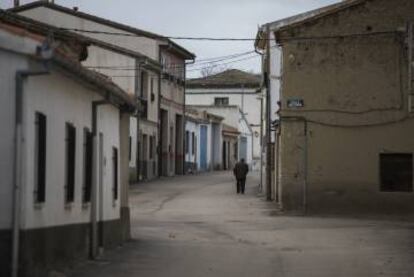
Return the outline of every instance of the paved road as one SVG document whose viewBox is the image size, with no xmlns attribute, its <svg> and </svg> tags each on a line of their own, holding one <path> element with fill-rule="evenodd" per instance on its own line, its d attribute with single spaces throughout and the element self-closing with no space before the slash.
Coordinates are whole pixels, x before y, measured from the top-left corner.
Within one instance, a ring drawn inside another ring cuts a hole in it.
<svg viewBox="0 0 414 277">
<path fill-rule="evenodd" d="M 128 277 L 132 276 L 149 277 L 201 277 L 205 276 L 288 277 L 358 277 L 387 276 L 410 277 L 414 276 L 414 223 L 352 219 L 321 218 L 311 217 L 291 217 L 278 214 L 273 204 L 265 202 L 257 196 L 257 179 L 249 178 L 246 195 L 236 195 L 232 177 L 228 172 L 205 175 L 178 177 L 134 186 L 131 191 L 130 201 L 132 210 L 132 231 L 134 240 L 123 247 L 106 253 L 100 261 L 87 263 L 77 268 L 70 276 L 75 277 Z"/>
</svg>

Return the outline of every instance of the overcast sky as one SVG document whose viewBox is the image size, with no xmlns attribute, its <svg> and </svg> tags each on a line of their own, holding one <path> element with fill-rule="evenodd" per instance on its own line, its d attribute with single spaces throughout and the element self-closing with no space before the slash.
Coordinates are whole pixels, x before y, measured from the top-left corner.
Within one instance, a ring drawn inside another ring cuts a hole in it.
<svg viewBox="0 0 414 277">
<path fill-rule="evenodd" d="M 56 0 L 55 3 L 69 7 L 77 6 L 81 11 L 100 16 L 145 30 L 167 36 L 214 37 L 231 37 L 254 38 L 259 25 L 334 3 L 340 0 Z M 253 42 L 217 42 L 195 41 L 181 41 L 175 41 L 196 54 L 198 59 L 202 59 L 233 54 L 253 50 Z M 226 67 L 243 69 L 256 72 L 260 71 L 258 57 L 244 61 L 226 65 Z M 0 8 L 6 9 L 12 7 L 13 0 L 0 0 Z M 189 71 L 189 76 L 193 77 L 198 75 L 199 71 Z M 21 0 L 21 4 L 34 2 L 29 0 Z M 205 65 L 201 65 L 194 68 L 199 68 Z"/>
</svg>

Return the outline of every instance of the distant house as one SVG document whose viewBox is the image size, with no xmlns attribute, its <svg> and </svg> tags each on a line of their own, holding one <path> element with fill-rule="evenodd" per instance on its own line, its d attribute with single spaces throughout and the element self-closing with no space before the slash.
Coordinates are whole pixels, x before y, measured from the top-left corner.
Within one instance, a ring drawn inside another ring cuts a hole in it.
<svg viewBox="0 0 414 277">
<path fill-rule="evenodd" d="M 131 118 L 130 139 L 130 173 L 132 181 L 152 179 L 159 176 L 170 176 L 183 173 L 184 161 L 184 101 L 186 60 L 194 60 L 195 56 L 187 50 L 163 36 L 139 29 L 80 11 L 44 1 L 37 1 L 12 9 L 11 11 L 57 27 L 73 30 L 82 35 L 89 38 L 93 46 L 83 64 L 110 77 L 118 85 L 136 98 L 140 105 L 139 114 Z M 112 35 L 121 33 L 126 35 Z"/>
<path fill-rule="evenodd" d="M 186 155 L 186 173 L 205 172 L 205 171 L 218 170 L 222 169 L 221 149 L 223 138 L 221 133 L 223 126 L 222 124 L 223 118 L 214 114 L 208 112 L 204 110 L 197 110 L 187 106 L 186 115 L 185 151 Z"/>
<path fill-rule="evenodd" d="M 264 109 L 264 100 L 261 92 L 262 76 L 235 69 L 231 69 L 217 74 L 201 78 L 187 80 L 186 101 L 186 105 L 208 105 L 220 107 L 223 106 L 238 106 L 253 132 L 252 140 L 252 155 L 251 164 L 253 168 L 257 169 L 260 165 L 261 147 L 262 143 L 261 139 L 264 135 L 263 129 Z"/>
<path fill-rule="evenodd" d="M 223 159 L 222 165 L 224 170 L 232 170 L 237 162 L 238 160 L 238 153 L 239 139 L 240 133 L 238 129 L 233 127 L 226 124 L 223 124 L 223 128 L 222 132 L 223 140 L 222 161 Z"/>
<path fill-rule="evenodd" d="M 0 276 L 11 276 L 9 272 L 18 270 L 18 276 L 36 277 L 47 276 L 49 270 L 59 270 L 62 264 L 96 255 L 98 248 L 118 246 L 128 236 L 129 223 L 128 192 L 128 152 L 129 118 L 136 108 L 135 101 L 123 90 L 112 82 L 107 77 L 87 69 L 79 64 L 89 47 L 76 34 L 56 31 L 51 38 L 48 26 L 0 10 L 0 117 L 2 132 L 0 138 L 0 149 L 2 156 L 0 163 Z"/>
<path fill-rule="evenodd" d="M 228 164 L 229 159 L 228 144 L 229 140 L 224 140 L 223 134 L 230 135 L 229 132 L 230 130 L 238 132 L 237 150 L 234 150 L 234 159 L 239 160 L 243 158 L 252 167 L 253 159 L 253 132 L 251 127 L 244 114 L 238 106 L 215 106 L 193 105 L 187 107 L 198 111 L 219 116 L 222 118 L 224 126 L 217 130 L 217 136 L 220 136 L 221 140 L 219 145 L 214 145 L 215 149 L 213 152 L 214 154 L 215 164 L 220 166 L 215 166 L 216 169 L 223 169 L 223 166 Z M 230 169 L 227 165 L 225 169 Z M 225 132 L 223 133 L 223 127 Z M 232 160 L 231 163 L 235 163 Z"/>
<path fill-rule="evenodd" d="M 287 210 L 296 210 L 310 212 L 347 212 L 393 214 L 412 214 L 414 210 L 413 175 L 414 133 L 413 44 L 414 2 L 410 0 L 352 0 L 339 3 L 293 17 L 267 24 L 259 31 L 256 47 L 262 50 L 267 50 L 266 38 L 272 36 L 280 47 L 282 73 L 280 99 L 280 122 L 277 139 L 276 166 L 275 199 Z"/>
</svg>

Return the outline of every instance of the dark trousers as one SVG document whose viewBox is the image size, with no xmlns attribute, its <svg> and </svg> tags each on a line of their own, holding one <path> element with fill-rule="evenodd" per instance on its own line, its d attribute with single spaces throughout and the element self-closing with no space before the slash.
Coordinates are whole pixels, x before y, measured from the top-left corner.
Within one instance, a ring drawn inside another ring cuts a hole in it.
<svg viewBox="0 0 414 277">
<path fill-rule="evenodd" d="M 237 179 L 236 188 L 237 186 L 237 193 L 241 193 L 244 194 L 245 190 L 245 188 L 246 178 L 242 178 L 244 179 Z"/>
</svg>

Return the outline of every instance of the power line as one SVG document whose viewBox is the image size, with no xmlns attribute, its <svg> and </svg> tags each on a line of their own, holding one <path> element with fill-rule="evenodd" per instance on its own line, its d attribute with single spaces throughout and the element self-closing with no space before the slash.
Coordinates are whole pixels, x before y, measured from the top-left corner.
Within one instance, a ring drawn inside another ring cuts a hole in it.
<svg viewBox="0 0 414 277">
<path fill-rule="evenodd" d="M 220 66 L 228 63 L 217 63 L 219 62 L 226 61 L 230 61 L 229 63 L 232 63 L 237 62 L 244 59 L 235 60 L 233 59 L 239 58 L 243 56 L 250 56 L 245 59 L 255 58 L 253 57 L 259 56 L 253 51 L 248 51 L 250 52 L 240 53 L 236 55 L 229 55 L 230 58 L 216 60 L 213 62 L 207 62 L 192 64 L 190 65 L 200 67 L 200 66 L 209 64 L 209 66 L 203 67 L 201 68 L 206 68 Z M 86 68 L 93 69 L 113 70 L 126 71 L 135 71 L 137 67 L 133 66 L 86 66 Z M 165 66 L 164 69 L 183 69 L 186 67 L 180 64 L 173 65 L 175 64 L 170 64 L 169 66 Z M 196 70 L 200 70 L 197 68 L 192 68 L 188 70 L 186 71 Z M 253 56 L 251 55 L 254 54 Z"/>
<path fill-rule="evenodd" d="M 230 62 L 218 64 L 218 65 L 211 66 L 198 68 L 188 70 L 185 72 L 191 72 L 198 71 L 206 69 L 213 68 L 230 64 L 243 61 L 248 60 L 259 57 L 260 56 L 254 56 L 246 58 L 245 58 Z M 133 78 L 137 76 L 133 75 L 107 75 L 108 77 L 115 78 Z"/>
<path fill-rule="evenodd" d="M 201 59 L 196 60 L 196 63 L 199 62 L 211 61 L 213 60 L 225 58 L 230 58 L 235 56 L 251 54 L 252 53 L 256 53 L 254 52 L 256 51 L 253 50 L 249 51 L 238 53 L 222 56 L 215 57 L 211 58 Z"/>
<path fill-rule="evenodd" d="M 213 41 L 254 41 L 257 39 L 255 38 L 234 38 L 224 37 L 220 38 L 206 37 L 197 37 L 175 36 L 160 36 L 157 38 L 162 39 L 187 40 Z M 58 28 L 61 30 L 79 32 L 87 33 L 100 34 L 119 36 L 136 37 L 147 37 L 144 35 L 135 34 L 129 33 L 115 32 L 101 31 L 93 30 L 89 30 L 73 28 Z"/>
</svg>

